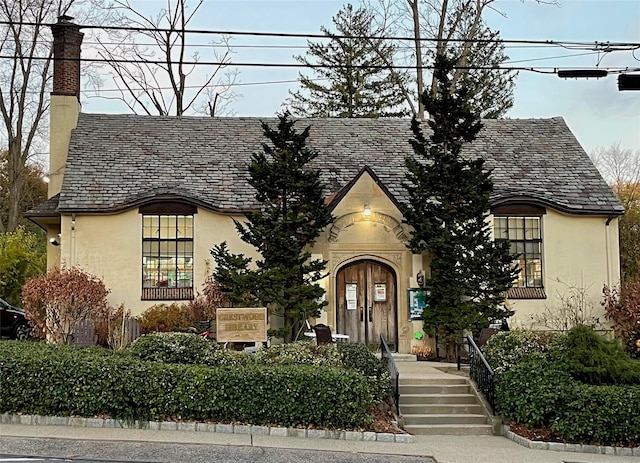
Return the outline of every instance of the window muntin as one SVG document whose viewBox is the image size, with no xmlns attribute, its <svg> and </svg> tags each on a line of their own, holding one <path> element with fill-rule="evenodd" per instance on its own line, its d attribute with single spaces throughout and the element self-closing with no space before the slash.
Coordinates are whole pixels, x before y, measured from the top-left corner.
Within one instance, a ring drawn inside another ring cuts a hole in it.
<svg viewBox="0 0 640 463">
<path fill-rule="evenodd" d="M 518 287 L 543 288 L 542 271 L 542 249 L 541 226 L 541 217 L 494 217 L 494 235 L 496 239 L 510 240 L 510 252 L 518 256 L 514 262 L 518 264 L 520 271 L 517 278 L 514 282 L 514 286 Z"/>
<path fill-rule="evenodd" d="M 193 215 L 143 215 L 143 244 L 142 256 L 143 288 L 193 288 Z"/>
</svg>

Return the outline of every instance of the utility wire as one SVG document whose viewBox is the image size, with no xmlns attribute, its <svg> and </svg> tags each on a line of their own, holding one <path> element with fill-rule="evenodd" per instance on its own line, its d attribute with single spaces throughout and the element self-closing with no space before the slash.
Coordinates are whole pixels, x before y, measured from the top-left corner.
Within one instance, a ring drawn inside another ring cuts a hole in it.
<svg viewBox="0 0 640 463">
<path fill-rule="evenodd" d="M 173 61 L 171 65 L 177 65 L 231 67 L 289 68 L 330 69 L 342 69 L 346 68 L 359 69 L 374 69 L 383 70 L 387 69 L 408 70 L 416 70 L 416 65 L 394 65 L 390 66 L 382 65 L 337 65 L 297 63 L 275 63 L 253 62 L 211 61 Z M 551 74 L 555 74 L 558 70 L 575 68 L 570 66 L 543 66 L 535 67 L 509 66 L 503 67 L 496 65 L 488 66 L 454 66 L 454 69 L 467 70 L 492 70 L 509 72 L 524 71 Z M 129 59 L 94 58 L 54 58 L 42 56 L 34 56 L 28 58 L 35 60 L 72 61 L 135 64 L 147 64 L 165 66 L 169 63 L 165 60 Z M 619 66 L 605 68 L 612 73 L 621 72 L 638 71 L 640 68 L 633 68 Z M 0 55 L 0 59 L 17 59 L 11 55 Z M 429 70 L 434 69 L 434 65 L 424 65 L 420 68 Z M 582 66 L 581 69 L 589 69 Z M 592 69 L 604 69 L 598 67 Z"/>
<path fill-rule="evenodd" d="M 157 28 L 125 26 L 78 25 L 79 29 L 96 29 L 135 32 L 149 32 L 214 35 L 267 37 L 310 38 L 330 40 L 334 39 L 378 40 L 416 41 L 415 37 L 391 36 L 344 35 L 332 34 L 288 33 L 276 32 L 234 31 L 195 29 Z M 619 47 L 630 49 L 640 48 L 640 42 L 585 42 L 542 40 L 485 39 L 471 39 L 439 38 L 431 37 L 429 38 L 420 38 L 421 41 L 471 43 L 492 43 L 535 44 L 555 46 L 588 47 L 606 47 L 612 50 Z M 15 21 L 0 21 L 0 25 L 43 26 L 52 26 L 56 23 L 46 23 Z"/>
</svg>

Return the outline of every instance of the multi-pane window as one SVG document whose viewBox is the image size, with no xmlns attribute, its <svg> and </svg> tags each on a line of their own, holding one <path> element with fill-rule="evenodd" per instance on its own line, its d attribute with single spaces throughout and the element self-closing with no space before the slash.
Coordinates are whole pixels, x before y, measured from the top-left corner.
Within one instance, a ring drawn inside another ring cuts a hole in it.
<svg viewBox="0 0 640 463">
<path fill-rule="evenodd" d="M 543 288 L 542 269 L 542 247 L 541 224 L 541 217 L 505 217 L 499 216 L 494 218 L 494 235 L 496 239 L 501 239 L 510 240 L 510 253 L 517 255 L 516 262 L 520 268 L 520 272 L 513 286 L 529 288 Z"/>
<path fill-rule="evenodd" d="M 142 260 L 143 288 L 193 288 L 193 215 L 157 215 L 143 215 L 143 244 Z"/>
</svg>

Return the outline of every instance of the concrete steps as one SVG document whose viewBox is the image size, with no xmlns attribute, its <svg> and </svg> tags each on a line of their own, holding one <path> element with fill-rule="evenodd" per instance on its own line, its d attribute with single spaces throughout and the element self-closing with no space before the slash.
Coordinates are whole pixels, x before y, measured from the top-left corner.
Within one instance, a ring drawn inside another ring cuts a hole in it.
<svg viewBox="0 0 640 463">
<path fill-rule="evenodd" d="M 400 381 L 400 413 L 403 417 L 405 429 L 413 434 L 428 435 L 493 435 L 493 427 L 491 423 L 491 418 L 486 412 L 479 399 L 475 394 L 467 377 L 452 375 L 446 377 L 430 378 L 407 378 L 403 379 L 401 374 Z"/>
</svg>

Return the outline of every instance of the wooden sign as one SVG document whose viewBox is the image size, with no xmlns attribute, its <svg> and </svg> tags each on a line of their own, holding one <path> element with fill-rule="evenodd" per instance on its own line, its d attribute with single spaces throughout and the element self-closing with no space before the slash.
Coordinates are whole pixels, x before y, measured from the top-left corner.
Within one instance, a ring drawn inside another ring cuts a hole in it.
<svg viewBox="0 0 640 463">
<path fill-rule="evenodd" d="M 267 315 L 266 308 L 218 308 L 216 319 L 216 338 L 218 342 L 263 342 L 267 340 Z"/>
</svg>

